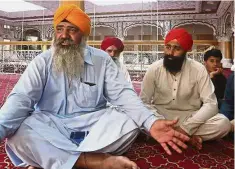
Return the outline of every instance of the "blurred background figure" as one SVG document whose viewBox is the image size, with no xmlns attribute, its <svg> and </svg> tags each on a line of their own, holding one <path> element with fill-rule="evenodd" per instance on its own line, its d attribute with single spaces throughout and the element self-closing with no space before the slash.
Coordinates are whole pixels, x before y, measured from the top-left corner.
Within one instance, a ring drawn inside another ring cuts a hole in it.
<svg viewBox="0 0 235 169">
<path fill-rule="evenodd" d="M 234 132 L 234 64 L 231 69 L 233 71 L 229 76 L 227 80 L 227 83 L 225 91 L 225 96 L 223 101 L 221 105 L 220 112 L 226 116 L 230 121 L 232 125 L 232 130 L 230 131 Z"/>
<path fill-rule="evenodd" d="M 108 53 L 112 58 L 113 60 L 119 68 L 124 74 L 127 81 L 130 82 L 131 82 L 131 79 L 128 71 L 125 65 L 121 63 L 119 59 L 120 57 L 121 52 L 124 50 L 124 46 L 122 42 L 119 38 L 113 37 L 108 37 L 104 39 L 101 44 L 101 49 Z"/>
</svg>

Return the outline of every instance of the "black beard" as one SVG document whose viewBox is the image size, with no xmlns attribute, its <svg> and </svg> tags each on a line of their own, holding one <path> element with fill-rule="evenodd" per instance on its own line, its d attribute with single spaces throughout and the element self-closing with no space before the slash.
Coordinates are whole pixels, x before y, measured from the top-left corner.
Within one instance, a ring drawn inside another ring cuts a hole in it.
<svg viewBox="0 0 235 169">
<path fill-rule="evenodd" d="M 163 64 L 167 71 L 168 71 L 172 73 L 176 73 L 180 71 L 181 71 L 182 66 L 186 56 L 186 54 L 185 54 L 181 56 L 174 56 L 165 54 L 163 61 Z"/>
</svg>

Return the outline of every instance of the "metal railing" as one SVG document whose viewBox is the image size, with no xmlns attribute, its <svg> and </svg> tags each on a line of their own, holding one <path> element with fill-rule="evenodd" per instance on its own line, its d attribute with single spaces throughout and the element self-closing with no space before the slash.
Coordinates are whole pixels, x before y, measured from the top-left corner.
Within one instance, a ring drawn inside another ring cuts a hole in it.
<svg viewBox="0 0 235 169">
<path fill-rule="evenodd" d="M 50 47 L 51 42 L 38 42 L 21 41 L 17 42 L 0 42 L 0 73 L 5 73 L 22 74 L 27 66 L 36 56 Z M 125 49 L 122 54 L 121 61 L 125 64 L 133 79 L 141 79 L 148 68 L 154 61 L 161 59 L 164 55 L 163 51 L 164 41 L 124 41 Z M 203 63 L 203 56 L 204 52 L 208 47 L 212 46 L 216 46 L 218 45 L 217 41 L 207 41 L 194 41 L 194 47 L 192 52 L 188 52 L 188 57 L 189 57 Z M 89 45 L 99 48 L 101 41 L 88 41 Z"/>
</svg>

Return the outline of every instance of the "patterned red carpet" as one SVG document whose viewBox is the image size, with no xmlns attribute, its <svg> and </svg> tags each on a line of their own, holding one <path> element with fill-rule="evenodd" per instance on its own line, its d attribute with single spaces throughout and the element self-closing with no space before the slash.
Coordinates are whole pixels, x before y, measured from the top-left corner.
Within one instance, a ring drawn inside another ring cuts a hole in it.
<svg viewBox="0 0 235 169">
<path fill-rule="evenodd" d="M 137 163 L 141 169 L 200 169 L 204 168 L 219 169 L 234 169 L 234 145 L 232 140 L 226 139 L 215 141 L 207 142 L 203 143 L 203 150 L 199 151 L 191 147 L 190 147 L 181 154 L 175 152 L 170 156 L 166 154 L 159 144 L 157 144 L 154 140 L 150 139 L 148 141 L 144 141 L 146 137 L 140 136 L 126 155 L 128 157 Z"/>
<path fill-rule="evenodd" d="M 147 139 L 145 135 L 140 135 L 129 151 L 125 155 L 131 159 L 136 162 L 141 169 L 209 169 L 234 169 L 234 144 L 232 139 L 226 138 L 216 141 L 207 142 L 203 143 L 203 149 L 200 151 L 195 150 L 194 148 L 190 147 L 181 154 L 178 154 L 174 152 L 172 156 L 167 155 L 158 143 L 151 139 Z M 0 75 L 0 105 L 3 104 L 7 96 L 17 81 L 19 77 L 18 75 Z M 0 169 L 20 169 L 13 166 L 10 161 L 5 152 L 4 147 L 4 142 L 0 146 Z M 139 93 L 140 87 L 140 83 L 133 84 Z"/>
</svg>

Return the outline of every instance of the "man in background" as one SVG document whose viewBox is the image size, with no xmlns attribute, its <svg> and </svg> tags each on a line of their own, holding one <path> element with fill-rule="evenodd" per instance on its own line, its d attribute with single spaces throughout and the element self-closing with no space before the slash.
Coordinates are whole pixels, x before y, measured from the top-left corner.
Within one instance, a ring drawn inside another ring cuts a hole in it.
<svg viewBox="0 0 235 169">
<path fill-rule="evenodd" d="M 128 149 L 136 138 L 141 128 L 149 133 L 155 140 L 159 142 L 168 154 L 171 154 L 169 146 L 181 154 L 180 147 L 186 148 L 184 141 L 188 141 L 188 137 L 174 130 L 173 128 L 177 121 L 162 120 L 164 117 L 155 115 L 146 108 L 131 87 L 108 54 L 101 50 L 86 45 L 86 40 L 90 33 L 90 18 L 80 9 L 75 5 L 65 5 L 59 7 L 55 13 L 53 22 L 55 31 L 55 36 L 51 49 L 44 52 L 35 58 L 29 65 L 8 97 L 5 103 L 0 110 L 0 141 L 7 137 L 6 147 L 6 151 L 12 162 L 18 166 L 30 166 L 30 168 L 59 169 L 83 168 L 86 169 L 138 169 L 136 163 L 121 155 Z M 120 109 L 106 108 L 107 99 L 112 104 Z"/>
<path fill-rule="evenodd" d="M 179 119 L 178 125 L 176 130 L 190 137 L 190 143 L 198 149 L 202 149 L 202 141 L 222 138 L 232 129 L 228 119 L 223 115 L 218 113 L 218 109 L 216 97 L 214 93 L 214 88 L 206 69 L 204 65 L 196 61 L 186 57 L 187 52 L 191 50 L 193 43 L 192 37 L 184 28 L 179 28 L 177 29 L 172 29 L 167 35 L 165 39 L 164 55 L 164 59 L 157 61 L 150 66 L 145 75 L 142 85 L 140 96 L 144 103 L 154 112 L 162 115 L 167 119 Z"/>
<path fill-rule="evenodd" d="M 108 53 L 109 55 L 113 60 L 121 71 L 122 72 L 123 72 L 127 81 L 131 83 L 131 79 L 128 71 L 126 67 L 123 63 L 121 63 L 119 59 L 120 57 L 120 53 L 124 50 L 124 46 L 122 42 L 119 38 L 113 37 L 107 37 L 102 41 L 101 45 L 101 49 Z"/>
<path fill-rule="evenodd" d="M 225 89 L 224 100 L 222 102 L 220 109 L 220 113 L 224 114 L 230 121 L 230 122 L 232 125 L 231 132 L 234 132 L 234 75 L 235 67 L 233 63 L 232 69 L 231 67 L 232 72 L 229 76 L 227 80 L 226 88 Z"/>
</svg>

